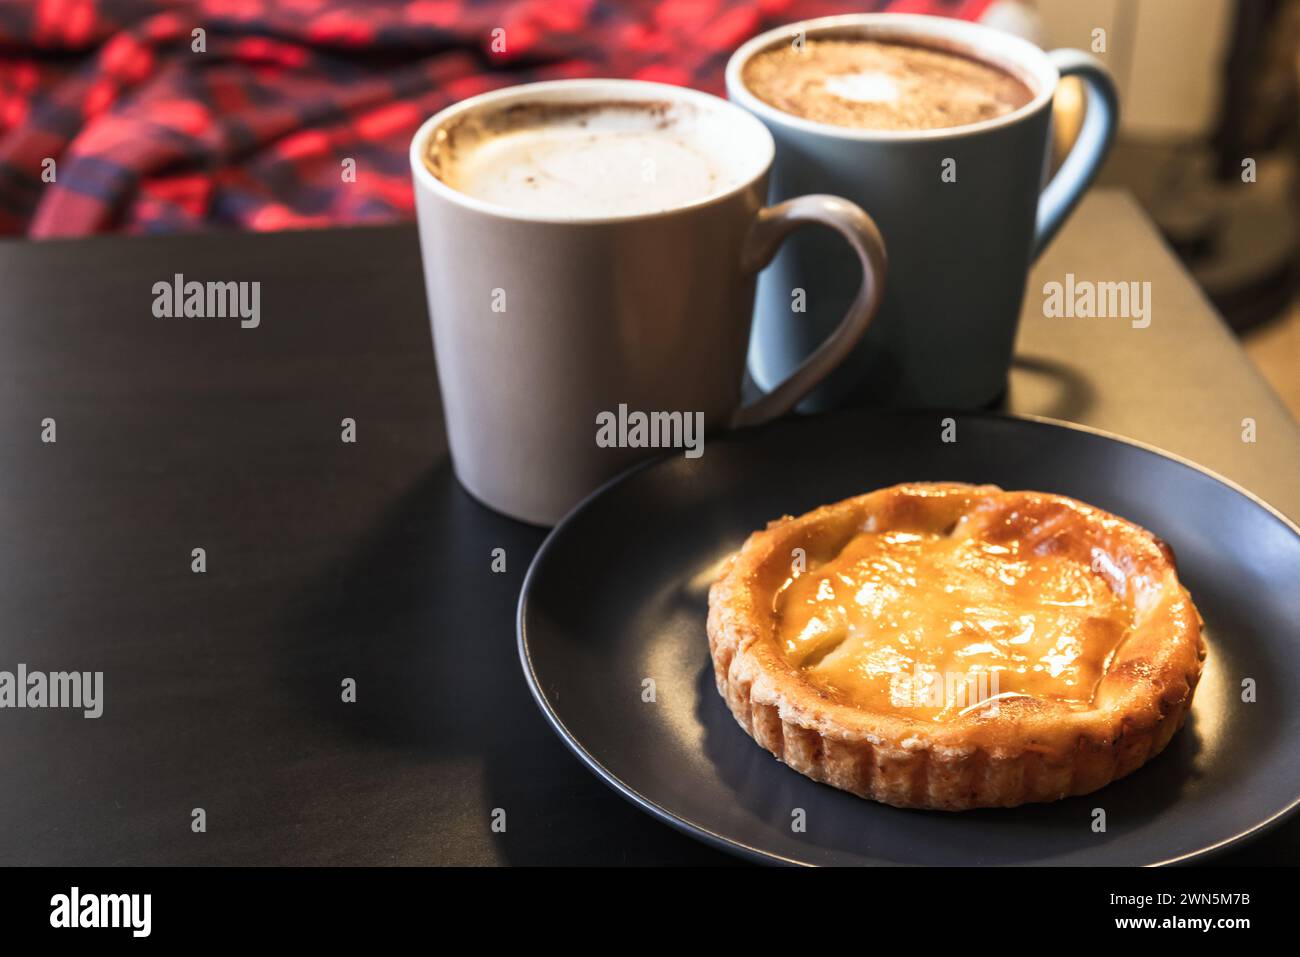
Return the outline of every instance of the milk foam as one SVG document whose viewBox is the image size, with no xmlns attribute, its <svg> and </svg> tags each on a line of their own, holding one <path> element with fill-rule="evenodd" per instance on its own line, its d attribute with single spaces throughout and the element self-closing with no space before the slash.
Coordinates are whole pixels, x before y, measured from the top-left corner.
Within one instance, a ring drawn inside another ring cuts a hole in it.
<svg viewBox="0 0 1300 957">
<path fill-rule="evenodd" d="M 631 101 L 599 104 L 533 104 L 470 120 L 437 134 L 430 150 L 430 168 L 446 185 L 477 199 L 514 210 L 563 218 L 581 218 L 641 214 L 679 207 L 740 186 L 755 160 L 735 155 L 745 149 L 745 140 L 727 136 L 734 122 L 728 115 L 682 103 L 648 103 Z"/>
<path fill-rule="evenodd" d="M 898 101 L 902 95 L 898 83 L 887 73 L 877 71 L 829 76 L 824 82 L 825 90 L 841 98 L 864 102 L 887 103 Z"/>
<path fill-rule="evenodd" d="M 958 52 L 894 42 L 834 37 L 807 40 L 800 49 L 781 44 L 758 52 L 743 67 L 743 83 L 761 101 L 800 118 L 844 127 L 888 131 L 913 131 L 959 127 L 1004 116 L 1026 105 L 1035 97 L 1028 84 L 1007 70 Z"/>
</svg>

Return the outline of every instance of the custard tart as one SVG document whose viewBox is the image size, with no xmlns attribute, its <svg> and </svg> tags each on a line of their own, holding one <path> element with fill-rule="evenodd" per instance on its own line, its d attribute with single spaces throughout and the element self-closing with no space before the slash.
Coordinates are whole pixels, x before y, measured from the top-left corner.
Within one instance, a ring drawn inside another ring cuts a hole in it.
<svg viewBox="0 0 1300 957">
<path fill-rule="evenodd" d="M 1160 752 L 1187 718 L 1205 656 L 1200 616 L 1177 576 L 1172 550 L 1155 536 L 1131 522 L 1062 495 L 951 483 L 916 483 L 891 487 L 772 522 L 729 558 L 709 593 L 708 638 L 718 690 L 745 731 L 785 764 L 813 779 L 892 806 L 949 810 L 1014 806 L 1091 792 L 1135 770 Z"/>
</svg>

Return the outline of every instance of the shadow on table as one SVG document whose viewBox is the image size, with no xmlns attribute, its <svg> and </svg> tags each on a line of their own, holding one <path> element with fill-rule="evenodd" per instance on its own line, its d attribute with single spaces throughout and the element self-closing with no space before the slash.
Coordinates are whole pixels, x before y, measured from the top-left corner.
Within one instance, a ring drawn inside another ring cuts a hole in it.
<svg viewBox="0 0 1300 957">
<path fill-rule="evenodd" d="M 1023 402 L 1018 404 L 1018 411 L 1066 421 L 1078 421 L 1084 418 L 1096 402 L 1097 394 L 1092 384 L 1079 369 L 1054 359 L 1030 355 L 1017 355 L 1013 360 L 1013 370 L 1021 375 L 1048 381 L 1050 399 L 1025 408 Z M 1005 408 L 1008 403 L 1005 399 L 1000 407 Z M 1010 391 L 1016 392 L 1014 380 Z"/>
<path fill-rule="evenodd" d="M 306 591 L 289 626 L 295 638 L 277 670 L 299 706 L 333 728 L 333 735 L 402 753 L 404 763 L 427 764 L 429 823 L 441 815 L 482 822 L 481 834 L 447 833 L 444 839 L 474 842 L 487 858 L 522 863 L 617 863 L 623 860 L 715 860 L 717 856 L 655 822 L 614 796 L 565 749 L 539 712 L 524 682 L 516 644 L 515 611 L 525 570 L 546 531 L 502 517 L 472 500 L 443 464 L 396 500 L 361 544 Z M 346 676 L 356 680 L 356 703 L 341 703 L 341 682 Z M 491 832 L 493 809 L 506 810 L 506 833 Z M 492 551 L 505 549 L 506 571 L 492 571 Z M 464 849 L 449 849 L 447 859 L 463 859 Z"/>
</svg>

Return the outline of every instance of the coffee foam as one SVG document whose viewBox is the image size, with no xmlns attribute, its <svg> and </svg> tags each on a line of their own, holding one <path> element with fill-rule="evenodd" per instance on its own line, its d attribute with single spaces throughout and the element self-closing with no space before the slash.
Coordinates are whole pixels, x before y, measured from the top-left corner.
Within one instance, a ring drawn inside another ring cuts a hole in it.
<svg viewBox="0 0 1300 957">
<path fill-rule="evenodd" d="M 735 119 L 721 112 L 678 101 L 617 100 L 574 102 L 537 100 L 468 112 L 436 130 L 426 152 L 426 165 L 445 185 L 476 199 L 513 210 L 562 218 L 584 218 L 643 214 L 674 208 L 731 190 L 753 175 L 754 157 L 745 155 L 747 139 L 734 137 Z"/>
<path fill-rule="evenodd" d="M 912 131 L 958 127 L 1005 115 L 1018 109 L 1034 99 L 1031 87 L 1008 71 L 960 53 L 905 43 L 846 37 L 806 40 L 799 46 L 774 47 L 756 54 L 743 67 L 743 81 L 747 89 L 762 101 L 792 115 L 837 126 L 888 131 Z"/>
</svg>

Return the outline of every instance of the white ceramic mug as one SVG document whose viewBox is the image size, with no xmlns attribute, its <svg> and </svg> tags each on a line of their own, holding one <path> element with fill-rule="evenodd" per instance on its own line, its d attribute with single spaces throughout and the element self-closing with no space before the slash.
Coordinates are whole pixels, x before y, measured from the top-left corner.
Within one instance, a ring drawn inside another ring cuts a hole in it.
<svg viewBox="0 0 1300 957">
<path fill-rule="evenodd" d="M 639 412 L 690 415 L 708 429 L 758 423 L 787 412 L 845 357 L 865 332 L 880 300 L 885 260 L 882 242 L 871 219 L 855 205 L 833 196 L 807 195 L 764 209 L 774 145 L 765 127 L 743 110 L 708 94 L 648 82 L 588 79 L 530 84 L 488 93 L 451 106 L 423 124 L 412 141 L 410 156 L 433 338 L 454 470 L 465 489 L 494 509 L 531 523 L 550 524 L 606 480 L 655 448 L 604 446 L 596 441 L 602 416 Z M 426 164 L 427 146 L 437 131 L 467 112 L 533 102 L 568 104 L 631 101 L 686 103 L 720 128 L 730 162 L 744 164 L 736 186 L 679 206 L 634 215 L 561 217 L 504 208 L 459 192 L 440 180 Z M 755 274 L 770 260 L 786 235 L 803 223 L 819 223 L 837 231 L 856 263 L 853 293 L 824 341 L 751 405 L 741 406 L 741 388 L 751 322 Z"/>
<path fill-rule="evenodd" d="M 890 252 L 890 280 L 878 318 L 848 360 L 817 389 L 803 408 L 816 410 L 846 401 L 905 406 L 980 407 L 996 401 L 1005 390 L 1028 268 L 1055 234 L 1094 177 L 1111 144 L 1118 117 L 1117 93 L 1103 64 L 1076 49 L 1045 52 L 1021 38 L 977 24 L 940 17 L 900 14 L 859 14 L 807 20 L 761 34 L 735 51 L 725 73 L 729 98 L 762 120 L 777 141 L 771 201 L 815 190 L 842 195 L 868 211 L 879 225 Z M 902 132 L 838 127 L 801 118 L 765 103 L 747 89 L 741 76 L 750 57 L 794 39 L 862 38 L 919 45 L 961 53 L 999 67 L 1025 82 L 1033 95 L 1029 103 L 1007 115 L 963 126 Z M 779 380 L 822 343 L 857 285 L 856 264 L 822 236 L 807 233 L 787 242 L 759 283 L 749 371 L 759 385 Z M 1087 90 L 1087 118 L 1072 151 L 1045 188 L 1053 94 L 1062 75 L 1082 77 Z M 793 289 L 806 290 L 805 314 L 791 312 Z"/>
</svg>

